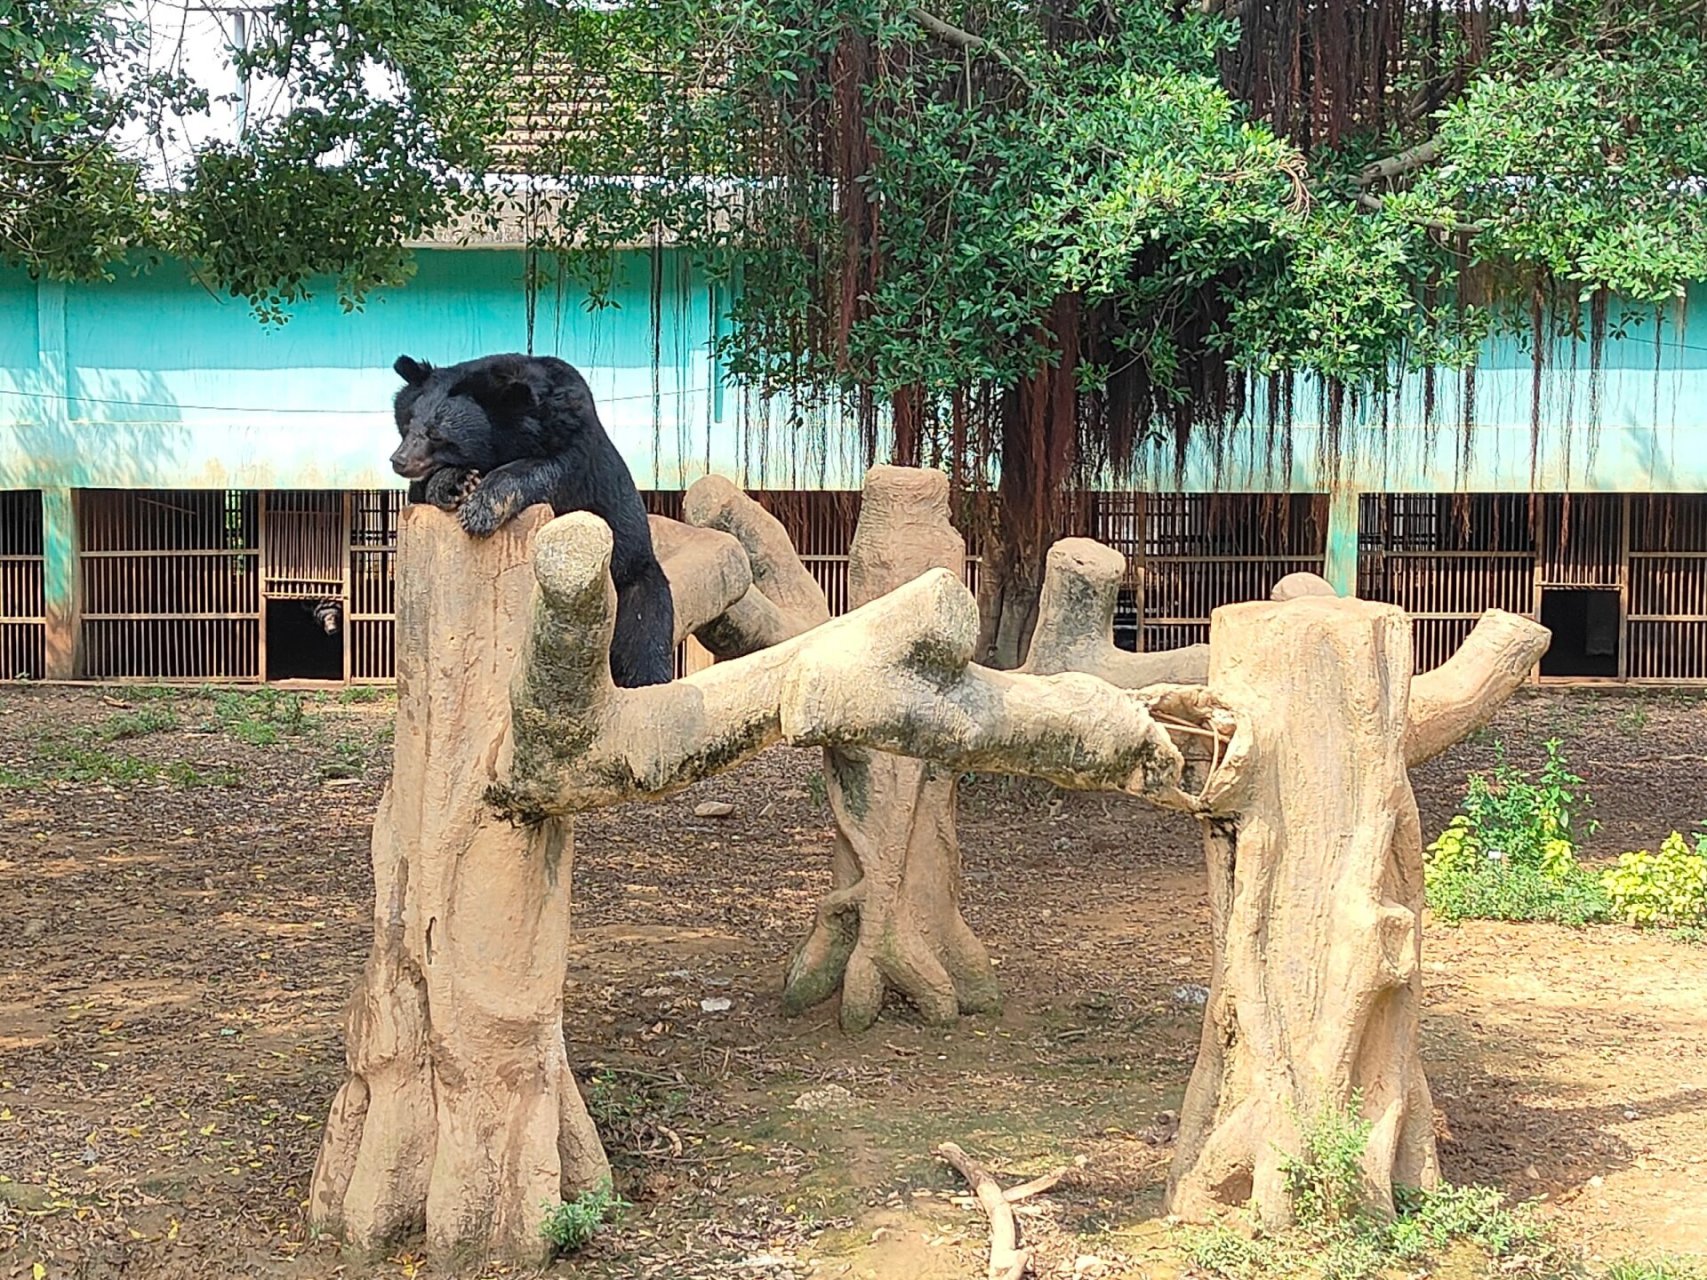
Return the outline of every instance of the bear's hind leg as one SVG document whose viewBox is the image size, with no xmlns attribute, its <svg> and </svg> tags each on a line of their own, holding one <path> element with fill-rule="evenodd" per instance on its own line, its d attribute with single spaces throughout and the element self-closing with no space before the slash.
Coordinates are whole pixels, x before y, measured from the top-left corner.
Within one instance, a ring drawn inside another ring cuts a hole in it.
<svg viewBox="0 0 1707 1280">
<path fill-rule="evenodd" d="M 668 683 L 674 675 L 674 620 L 673 603 L 667 578 L 658 564 L 653 562 L 631 581 L 618 588 L 616 618 L 610 657 L 613 680 L 618 687 L 631 688 Z"/>
</svg>

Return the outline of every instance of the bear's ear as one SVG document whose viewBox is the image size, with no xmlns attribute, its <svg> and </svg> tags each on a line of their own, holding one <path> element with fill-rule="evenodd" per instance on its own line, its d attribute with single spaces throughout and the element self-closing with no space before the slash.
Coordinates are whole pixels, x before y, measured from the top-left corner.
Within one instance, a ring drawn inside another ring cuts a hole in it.
<svg viewBox="0 0 1707 1280">
<path fill-rule="evenodd" d="M 433 370 L 429 363 L 418 361 L 407 355 L 402 355 L 394 362 L 393 369 L 405 382 L 412 386 L 418 386 L 425 382 Z"/>
</svg>

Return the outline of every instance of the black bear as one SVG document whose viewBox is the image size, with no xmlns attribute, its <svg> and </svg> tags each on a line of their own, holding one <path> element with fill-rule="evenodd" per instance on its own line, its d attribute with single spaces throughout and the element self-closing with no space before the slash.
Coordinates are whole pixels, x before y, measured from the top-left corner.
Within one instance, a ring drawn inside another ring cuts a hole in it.
<svg viewBox="0 0 1707 1280">
<path fill-rule="evenodd" d="M 548 503 L 556 515 L 585 510 L 601 517 L 613 532 L 611 574 L 618 596 L 610 663 L 614 683 L 625 688 L 667 683 L 673 675 L 674 619 L 670 587 L 654 551 L 645 508 L 626 464 L 600 424 L 587 383 L 575 368 L 560 359 L 511 354 L 490 356 L 441 368 L 401 355 L 393 366 L 405 384 L 394 401 L 401 442 L 390 460 L 395 472 L 411 481 L 409 499 L 455 510 L 466 532 L 484 538 L 530 505 Z"/>
</svg>

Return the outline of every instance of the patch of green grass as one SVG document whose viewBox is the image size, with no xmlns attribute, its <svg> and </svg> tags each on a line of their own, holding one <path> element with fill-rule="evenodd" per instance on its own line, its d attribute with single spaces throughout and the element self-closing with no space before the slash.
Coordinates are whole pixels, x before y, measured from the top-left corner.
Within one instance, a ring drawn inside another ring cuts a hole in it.
<svg viewBox="0 0 1707 1280">
<path fill-rule="evenodd" d="M 319 777 L 323 780 L 361 777 L 365 771 L 366 749 L 360 741 L 351 739 L 340 739 L 332 744 L 332 758 L 321 762 L 318 768 Z"/>
<path fill-rule="evenodd" d="M 559 1256 L 574 1253 L 590 1242 L 608 1216 L 629 1206 L 607 1182 L 591 1190 L 583 1192 L 570 1201 L 562 1202 L 550 1208 L 540 1230 Z"/>
<path fill-rule="evenodd" d="M 32 789 L 40 786 L 46 780 L 39 775 L 16 770 L 6 767 L 0 767 L 0 789 Z"/>
<path fill-rule="evenodd" d="M 341 704 L 348 705 L 369 704 L 382 701 L 388 692 L 384 686 L 374 685 L 352 685 L 337 694 L 337 701 Z"/>
<path fill-rule="evenodd" d="M 1555 1252 L 1545 1230 L 1529 1205 L 1508 1206 L 1502 1193 L 1494 1188 L 1442 1186 L 1431 1190 L 1398 1189 L 1394 1217 L 1388 1219 L 1370 1211 L 1364 1201 L 1362 1162 L 1371 1128 L 1354 1097 L 1350 1108 L 1317 1116 L 1304 1125 L 1301 1153 L 1283 1161 L 1282 1172 L 1293 1204 L 1294 1225 L 1278 1231 L 1242 1233 L 1223 1225 L 1194 1232 L 1187 1238 L 1187 1254 L 1196 1266 L 1225 1280 L 1266 1280 L 1278 1276 L 1314 1276 L 1324 1280 L 1373 1280 L 1397 1267 L 1413 1270 L 1457 1244 L 1470 1244 L 1494 1260 L 1546 1260 Z M 1619 1280 L 1666 1280 L 1670 1278 L 1631 1276 Z"/>
<path fill-rule="evenodd" d="M 140 705 L 169 704 L 183 700 L 206 696 L 204 690 L 180 686 L 136 684 L 123 684 L 112 687 L 112 695 L 128 703 Z"/>
<path fill-rule="evenodd" d="M 212 695 L 216 725 L 222 731 L 251 746 L 274 746 L 284 738 L 300 736 L 317 728 L 318 720 L 310 712 L 302 695 L 267 686 L 248 691 L 216 691 Z"/>
<path fill-rule="evenodd" d="M 1707 1263 L 1681 1258 L 1660 1257 L 1648 1259 L 1622 1259 L 1613 1261 L 1604 1272 L 1604 1280 L 1707 1280 Z"/>
<path fill-rule="evenodd" d="M 1429 904 L 1443 921 L 1452 925 L 1464 919 L 1483 919 L 1555 923 L 1576 927 L 1615 919 L 1610 900 L 1596 876 L 1580 867 L 1562 876 L 1550 876 L 1533 867 L 1509 866 L 1475 874 L 1449 874 L 1436 877 L 1429 887 Z"/>
<path fill-rule="evenodd" d="M 150 702 L 135 710 L 112 715 L 94 727 L 94 736 L 100 741 L 111 742 L 146 736 L 175 729 L 179 726 L 178 716 L 163 702 Z"/>
<path fill-rule="evenodd" d="M 1459 812 L 1428 849 L 1425 876 L 1428 903 L 1447 924 L 1471 918 L 1556 922 L 1575 926 L 1614 919 L 1613 905 L 1601 878 L 1577 864 L 1577 812 L 1591 804 L 1579 777 L 1570 771 L 1556 738 L 1546 743 L 1546 760 L 1536 776 L 1509 764 L 1496 740 L 1497 763 L 1493 771 L 1468 776 Z"/>
<path fill-rule="evenodd" d="M 178 760 L 161 763 L 91 745 L 88 740 L 48 739 L 37 745 L 36 758 L 47 768 L 41 774 L 25 774 L 12 771 L 0 771 L 0 786 L 36 787 L 50 781 L 119 785 L 165 781 L 184 788 L 240 786 L 242 777 L 234 770 L 223 766 L 206 771 L 186 761 Z"/>
<path fill-rule="evenodd" d="M 228 766 L 220 766 L 205 772 L 185 761 L 172 761 L 163 768 L 163 776 L 176 785 L 188 788 L 214 787 L 219 788 L 235 788 L 241 786 L 242 778 L 238 771 Z"/>
<path fill-rule="evenodd" d="M 130 783 L 156 780 L 164 772 L 161 765 L 132 755 L 116 753 L 74 742 L 60 740 L 44 742 L 39 750 L 40 759 L 53 765 L 53 777 L 57 780 L 76 782 Z"/>
</svg>

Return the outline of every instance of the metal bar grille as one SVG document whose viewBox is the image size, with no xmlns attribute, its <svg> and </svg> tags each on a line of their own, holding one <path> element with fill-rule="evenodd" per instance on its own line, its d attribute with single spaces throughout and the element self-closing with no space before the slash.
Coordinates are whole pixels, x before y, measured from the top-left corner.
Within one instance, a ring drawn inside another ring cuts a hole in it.
<svg viewBox="0 0 1707 1280">
<path fill-rule="evenodd" d="M 1598 587 L 1616 589 L 1622 587 L 1624 567 L 1622 521 L 1623 495 L 1552 494 L 1540 496 L 1538 517 L 1540 526 L 1537 539 L 1540 555 L 1540 580 L 1543 587 Z"/>
<path fill-rule="evenodd" d="M 259 507 L 254 491 L 86 491 L 79 506 L 79 569 L 82 591 L 81 621 L 85 675 L 94 678 L 253 680 L 260 678 Z"/>
<path fill-rule="evenodd" d="M 1416 671 L 1436 668 L 1454 653 L 1485 610 L 1493 607 L 1532 617 L 1536 616 L 1538 563 L 1527 495 L 1481 495 L 1396 494 L 1363 496 L 1360 511 L 1359 595 L 1398 605 L 1412 615 Z M 1568 557 L 1555 557 L 1555 564 L 1569 564 Z"/>
<path fill-rule="evenodd" d="M 264 516 L 266 524 L 265 595 L 276 598 L 322 598 L 341 595 L 345 578 L 345 551 L 343 495 L 340 491 L 268 491 L 264 496 Z"/>
<path fill-rule="evenodd" d="M 1112 492 L 1090 494 L 1089 536 L 1122 552 L 1127 558 L 1127 583 L 1116 611 L 1116 643 L 1129 643 L 1146 652 L 1207 641 L 1212 611 L 1225 604 L 1266 598 L 1277 581 L 1294 572 L 1322 573 L 1326 554 L 1327 508 L 1325 495 L 1222 495 Z"/>
<path fill-rule="evenodd" d="M 45 665 L 45 613 L 42 499 L 39 491 L 11 491 L 0 493 L 0 680 L 39 678 Z"/>
<path fill-rule="evenodd" d="M 1627 639 L 1628 677 L 1638 680 L 1707 681 L 1707 495 L 1636 495 L 1631 499 Z"/>
<path fill-rule="evenodd" d="M 395 559 L 398 523 L 405 495 L 399 490 L 360 490 L 350 494 L 350 523 L 348 541 L 348 604 L 346 616 L 348 664 L 347 678 L 356 682 L 388 682 L 394 678 Z"/>
<path fill-rule="evenodd" d="M 343 596 L 348 679 L 378 683 L 394 678 L 394 566 L 400 491 L 86 491 L 78 505 L 82 674 L 96 679 L 255 680 L 263 677 L 262 609 L 265 598 Z M 1488 607 L 1538 617 L 1543 594 L 1618 590 L 1624 603 L 1619 668 L 1629 679 L 1662 682 L 1707 681 L 1707 495 L 1394 495 L 1365 495 L 1360 512 L 1360 594 L 1401 606 L 1414 616 L 1418 671 L 1433 668 L 1451 654 Z M 1276 580 L 1298 570 L 1322 571 L 1326 542 L 1326 501 L 1322 496 L 1094 493 L 1075 496 L 1063 523 L 1122 551 L 1130 568 L 1115 625 L 1122 643 L 1153 650 L 1204 640 L 1214 607 L 1265 596 Z M 37 677 L 43 670 L 45 573 L 41 496 L 29 490 L 0 495 L 0 678 Z M 770 491 L 754 495 L 782 523 L 837 614 L 848 605 L 847 553 L 861 504 L 858 492 Z M 681 493 L 646 493 L 648 509 L 679 519 Z M 709 656 L 690 642 L 677 652 L 678 674 L 707 666 Z M 966 580 L 976 590 L 980 559 L 969 537 Z"/>
</svg>

